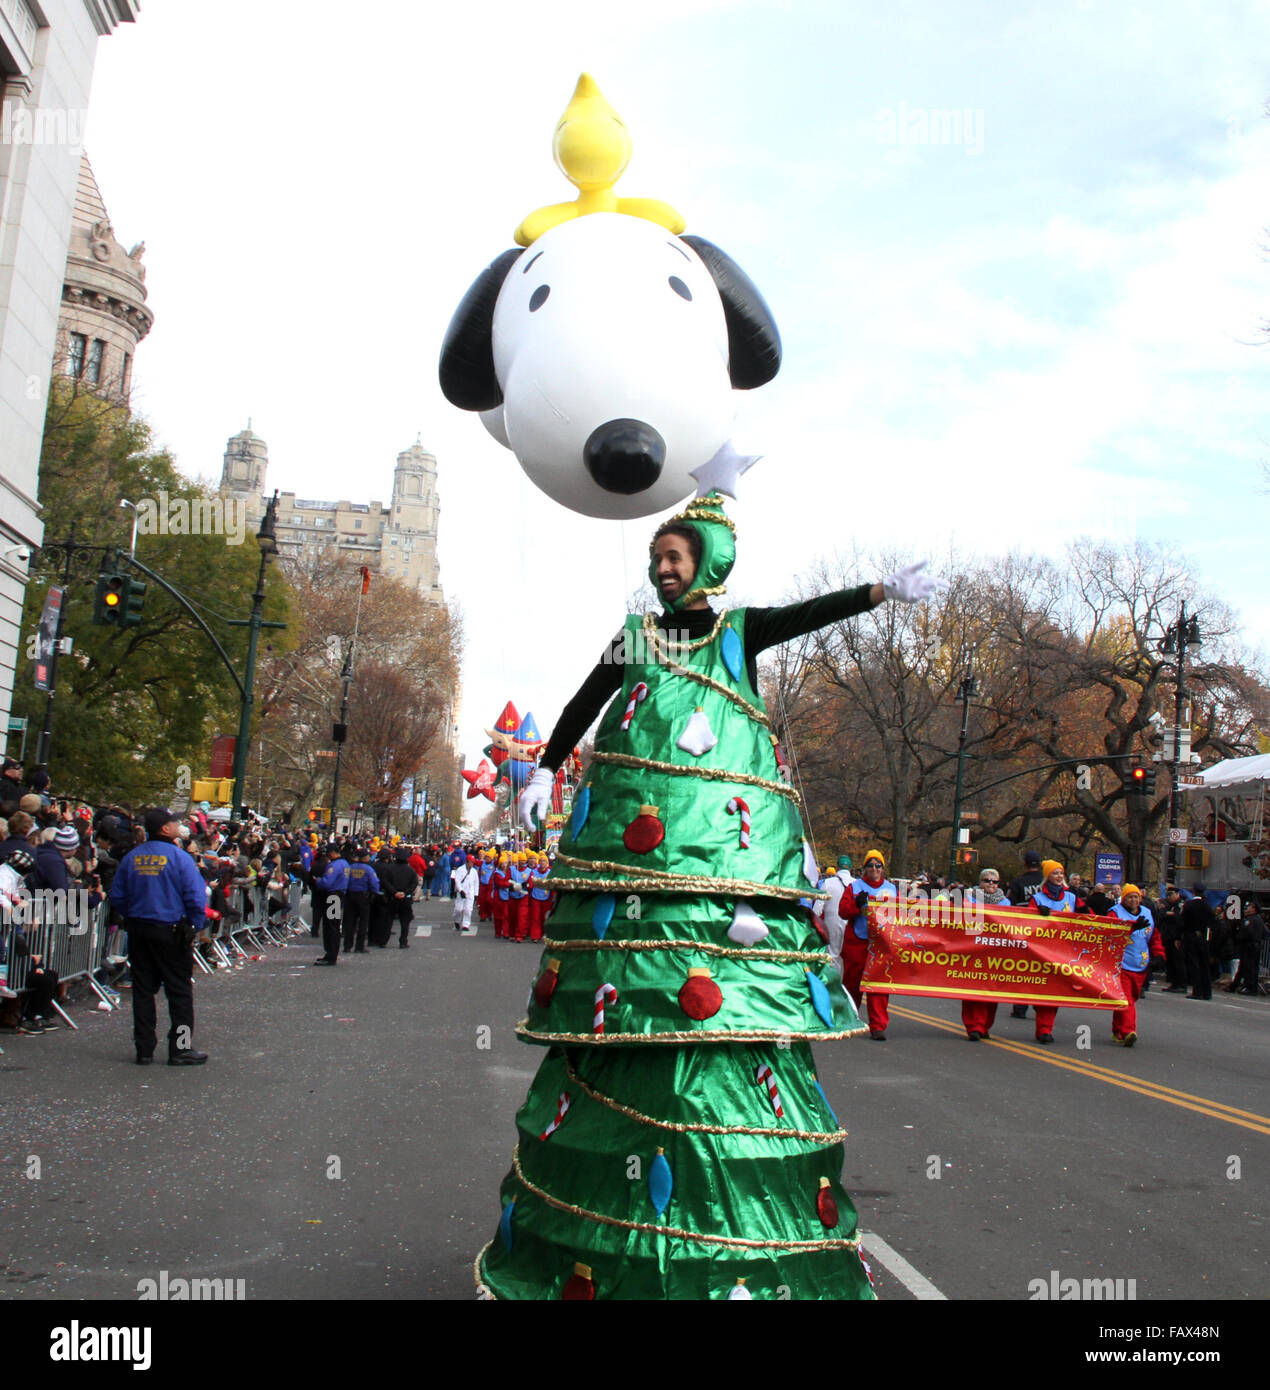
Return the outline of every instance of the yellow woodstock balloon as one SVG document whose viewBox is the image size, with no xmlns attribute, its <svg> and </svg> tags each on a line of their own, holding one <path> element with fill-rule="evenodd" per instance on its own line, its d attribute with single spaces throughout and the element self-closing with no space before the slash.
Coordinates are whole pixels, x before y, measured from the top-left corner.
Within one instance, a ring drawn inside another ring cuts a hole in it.
<svg viewBox="0 0 1270 1390">
<path fill-rule="evenodd" d="M 558 167 L 580 191 L 575 202 L 555 204 L 535 210 L 518 227 L 513 238 L 520 246 L 528 246 L 546 231 L 576 217 L 598 212 L 621 213 L 650 220 L 677 234 L 684 232 L 686 221 L 673 207 L 657 199 L 619 198 L 612 189 L 628 165 L 633 147 L 625 124 L 588 73 L 582 73 L 553 137 L 553 154 Z"/>
</svg>

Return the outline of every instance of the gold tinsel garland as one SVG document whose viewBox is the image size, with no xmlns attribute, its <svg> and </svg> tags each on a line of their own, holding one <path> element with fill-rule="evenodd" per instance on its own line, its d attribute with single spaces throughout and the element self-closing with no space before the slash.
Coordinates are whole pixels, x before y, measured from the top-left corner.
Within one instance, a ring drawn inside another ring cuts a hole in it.
<svg viewBox="0 0 1270 1390">
<path fill-rule="evenodd" d="M 789 1128 L 762 1127 L 739 1125 L 714 1125 L 664 1121 L 646 1115 L 599 1092 L 579 1076 L 565 1056 L 564 1064 L 568 1080 L 577 1086 L 591 1099 L 644 1125 L 676 1133 L 737 1134 L 786 1138 L 824 1144 L 843 1142 L 848 1136 L 845 1130 L 830 1132 L 812 1132 Z"/>
<path fill-rule="evenodd" d="M 811 899 L 827 899 L 828 895 L 809 887 L 805 890 L 736 879 L 725 879 L 694 875 L 682 875 L 671 872 L 627 865 L 612 861 L 596 861 L 579 859 L 559 852 L 556 861 L 571 869 L 590 869 L 635 875 L 624 879 L 580 878 L 552 878 L 553 887 L 558 891 L 596 891 L 600 892 L 630 890 L 671 893 L 710 893 L 736 897 L 770 897 L 797 902 L 805 897 Z"/>
<path fill-rule="evenodd" d="M 801 807 L 801 802 L 797 792 L 784 782 L 776 782 L 751 774 L 720 768 L 708 768 L 688 766 L 641 758 L 632 754 L 594 752 L 592 756 L 592 763 L 606 763 L 617 766 L 651 770 L 672 775 L 700 777 L 707 780 L 732 782 L 761 788 L 785 797 Z"/>
<path fill-rule="evenodd" d="M 774 1249 L 804 1252 L 859 1248 L 859 1238 L 806 1241 L 766 1241 L 694 1232 L 681 1228 L 624 1220 L 568 1203 L 554 1197 L 528 1179 L 521 1168 L 518 1144 L 513 1152 L 513 1167 L 517 1178 L 525 1189 L 551 1206 L 587 1220 L 628 1230 L 744 1249 Z"/>
<path fill-rule="evenodd" d="M 681 1030 L 652 1034 L 618 1033 L 547 1033 L 530 1030 L 527 1016 L 515 1025 L 517 1036 L 537 1042 L 600 1045 L 615 1043 L 627 1045 L 654 1045 L 711 1042 L 763 1042 L 840 1040 L 861 1035 L 868 1029 L 863 1023 L 854 1028 L 834 1031 L 798 1032 L 786 1029 L 752 1030 Z"/>
<path fill-rule="evenodd" d="M 657 940 L 642 939 L 626 941 L 617 940 L 557 939 L 547 937 L 539 943 L 546 949 L 569 951 L 603 951 L 607 950 L 630 951 L 690 950 L 728 958 L 763 959 L 782 961 L 800 961 L 823 965 L 831 960 L 826 952 L 815 952 L 754 947 L 744 948 L 725 947 L 712 942 L 675 939 Z"/>
<path fill-rule="evenodd" d="M 641 631 L 653 647 L 658 664 L 663 666 L 672 674 L 683 677 L 721 695 L 742 709 L 750 719 L 770 730 L 770 721 L 767 715 L 734 690 L 704 673 L 679 665 L 671 656 L 671 646 L 662 637 L 653 614 L 645 614 Z M 707 637 L 686 645 L 673 643 L 675 653 L 692 652 L 714 640 L 723 621 L 729 614 L 725 611 Z"/>
</svg>

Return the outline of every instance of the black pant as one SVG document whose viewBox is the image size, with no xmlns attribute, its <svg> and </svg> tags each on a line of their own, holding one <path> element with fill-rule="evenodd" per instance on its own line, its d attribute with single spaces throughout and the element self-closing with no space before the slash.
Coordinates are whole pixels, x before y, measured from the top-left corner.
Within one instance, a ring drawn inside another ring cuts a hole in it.
<svg viewBox="0 0 1270 1390">
<path fill-rule="evenodd" d="M 1231 986 L 1232 990 L 1244 990 L 1253 994 L 1258 994 L 1260 958 L 1260 953 L 1255 947 L 1239 955 L 1239 967 Z"/>
<path fill-rule="evenodd" d="M 320 895 L 321 901 L 320 925 L 325 957 L 334 962 L 340 953 L 341 936 L 345 907 L 345 894 L 315 888 L 315 898 Z M 316 902 L 313 912 L 317 912 Z"/>
<path fill-rule="evenodd" d="M 359 951 L 364 951 L 366 946 L 370 907 L 370 892 L 350 892 L 345 895 L 345 909 L 343 939 L 343 947 L 345 952 L 355 948 Z"/>
<path fill-rule="evenodd" d="M 413 906 L 411 897 L 407 896 L 399 900 L 392 898 L 387 900 L 386 910 L 388 917 L 388 929 L 385 940 L 390 940 L 392 923 L 396 923 L 399 930 L 399 946 L 408 944 L 413 915 Z"/>
<path fill-rule="evenodd" d="M 1165 937 L 1166 965 L 1169 987 L 1185 987 L 1187 983 L 1187 975 L 1181 938 L 1177 936 Z"/>
<path fill-rule="evenodd" d="M 370 944 L 377 947 L 386 947 L 390 937 L 393 920 L 388 902 L 380 893 L 372 897 L 370 912 L 370 925 L 368 939 Z"/>
<path fill-rule="evenodd" d="M 156 996 L 161 985 L 166 995 L 170 1022 L 168 1034 L 169 1055 L 192 1048 L 194 1015 L 191 975 L 193 967 L 193 929 L 179 924 L 174 926 L 130 918 L 126 923 L 129 945 L 129 962 L 133 985 L 132 993 L 135 1047 L 139 1056 L 152 1056 L 157 1045 L 156 1022 Z"/>
<path fill-rule="evenodd" d="M 1211 979 L 1208 944 L 1205 933 L 1197 931 L 1186 931 L 1183 936 L 1183 949 L 1191 993 L 1197 998 L 1211 999 Z"/>
</svg>

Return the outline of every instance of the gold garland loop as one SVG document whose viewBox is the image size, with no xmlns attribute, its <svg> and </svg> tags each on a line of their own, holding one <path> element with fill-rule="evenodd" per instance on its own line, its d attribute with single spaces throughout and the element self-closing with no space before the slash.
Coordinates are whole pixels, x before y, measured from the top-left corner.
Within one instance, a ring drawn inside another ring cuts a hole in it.
<svg viewBox="0 0 1270 1390">
<path fill-rule="evenodd" d="M 556 861 L 571 869 L 590 869 L 628 874 L 633 877 L 613 880 L 587 878 L 583 879 L 551 878 L 556 891 L 616 891 L 628 889 L 669 893 L 699 894 L 704 893 L 720 894 L 732 897 L 769 897 L 797 902 L 805 897 L 811 899 L 827 899 L 827 894 L 809 887 L 805 890 L 744 880 L 715 878 L 633 866 L 613 861 L 584 860 L 558 852 Z"/>
<path fill-rule="evenodd" d="M 517 1177 L 525 1189 L 551 1206 L 587 1220 L 624 1229 L 735 1248 L 784 1250 L 792 1252 L 808 1252 L 859 1248 L 859 1238 L 806 1241 L 767 1241 L 715 1235 L 648 1223 L 627 1221 L 564 1202 L 540 1188 L 526 1177 L 520 1163 L 518 1144 L 513 1152 L 513 1167 Z"/>
<path fill-rule="evenodd" d="M 556 939 L 547 937 L 539 943 L 546 949 L 564 951 L 594 951 L 617 950 L 637 951 L 652 950 L 691 950 L 722 957 L 751 960 L 758 959 L 807 962 L 823 965 L 831 961 L 828 952 L 814 952 L 755 947 L 745 948 L 725 947 L 713 942 L 680 939 L 615 941 L 603 940 L 588 940 L 584 938 Z"/>
<path fill-rule="evenodd" d="M 672 775 L 701 777 L 707 780 L 732 782 L 761 788 L 785 797 L 801 808 L 801 799 L 794 788 L 783 782 L 775 782 L 757 775 L 727 769 L 689 766 L 642 758 L 632 754 L 597 752 L 592 753 L 592 762 L 637 769 L 647 769 Z"/>
<path fill-rule="evenodd" d="M 537 1042 L 554 1043 L 558 1042 L 591 1045 L 617 1044 L 628 1045 L 657 1045 L 695 1043 L 738 1042 L 763 1042 L 840 1040 L 863 1035 L 868 1029 L 863 1023 L 854 1028 L 834 1031 L 797 1032 L 786 1029 L 750 1030 L 682 1030 L 653 1034 L 617 1033 L 543 1033 L 529 1029 L 527 1016 L 514 1025 L 517 1036 Z"/>
<path fill-rule="evenodd" d="M 845 1130 L 829 1132 L 804 1131 L 792 1128 L 761 1127 L 740 1125 L 714 1125 L 664 1121 L 646 1115 L 599 1092 L 577 1074 L 566 1056 L 563 1060 L 568 1080 L 579 1087 L 589 1098 L 644 1125 L 676 1133 L 742 1134 L 766 1137 L 779 1137 L 828 1145 L 845 1141 L 848 1136 Z"/>
</svg>

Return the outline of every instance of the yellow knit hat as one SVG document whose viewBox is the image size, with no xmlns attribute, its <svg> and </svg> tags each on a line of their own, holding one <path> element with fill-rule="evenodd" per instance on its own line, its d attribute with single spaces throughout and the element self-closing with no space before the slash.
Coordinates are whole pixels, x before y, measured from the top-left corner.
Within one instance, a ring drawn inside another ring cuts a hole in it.
<svg viewBox="0 0 1270 1390">
<path fill-rule="evenodd" d="M 1048 880 L 1052 873 L 1056 871 L 1063 871 L 1063 866 L 1059 861 L 1051 860 L 1042 860 L 1041 868 L 1045 879 Z"/>
</svg>

